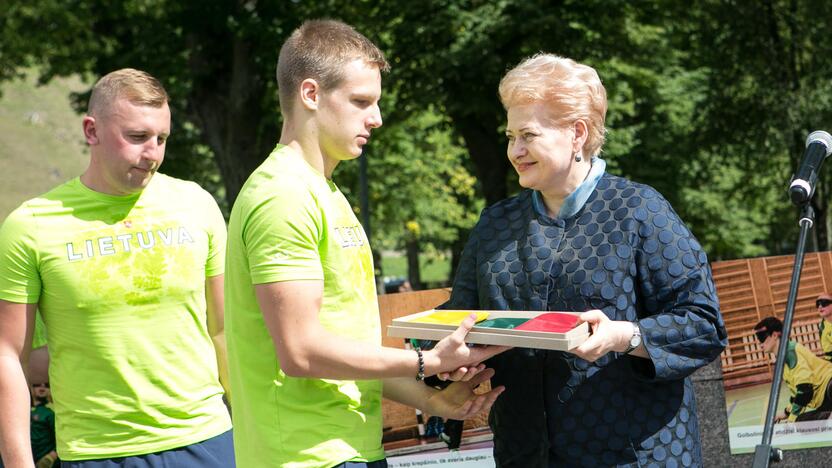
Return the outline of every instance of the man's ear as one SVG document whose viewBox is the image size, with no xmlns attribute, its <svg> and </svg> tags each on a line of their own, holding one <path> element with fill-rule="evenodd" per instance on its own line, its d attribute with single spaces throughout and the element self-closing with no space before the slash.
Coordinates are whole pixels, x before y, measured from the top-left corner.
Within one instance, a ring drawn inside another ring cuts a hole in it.
<svg viewBox="0 0 832 468">
<path fill-rule="evenodd" d="M 97 133 L 96 121 L 94 117 L 88 115 L 84 117 L 82 122 L 85 139 L 88 145 L 96 145 L 99 143 L 99 139 Z"/>
<path fill-rule="evenodd" d="M 301 82 L 300 87 L 300 96 L 303 107 L 309 110 L 317 110 L 320 102 L 320 87 L 316 80 L 308 78 Z"/>
</svg>

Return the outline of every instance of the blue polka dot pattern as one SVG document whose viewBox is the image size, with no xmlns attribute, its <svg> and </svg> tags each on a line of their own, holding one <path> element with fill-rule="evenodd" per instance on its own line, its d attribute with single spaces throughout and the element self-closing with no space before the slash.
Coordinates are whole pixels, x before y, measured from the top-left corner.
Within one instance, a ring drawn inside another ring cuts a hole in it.
<svg viewBox="0 0 832 468">
<path fill-rule="evenodd" d="M 593 364 L 568 353 L 518 348 L 494 357 L 489 363 L 497 371 L 492 383 L 507 388 L 494 405 L 489 420 L 495 435 L 494 451 L 499 467 L 589 466 L 701 466 L 699 435 L 690 373 L 716 358 L 727 342 L 707 259 L 700 246 L 667 202 L 651 188 L 605 173 L 582 208 L 573 217 L 559 221 L 535 213 L 529 190 L 484 210 L 463 252 L 448 307 L 462 309 L 560 310 L 579 311 L 598 308 L 613 320 L 638 321 L 650 360 L 609 353 Z"/>
</svg>

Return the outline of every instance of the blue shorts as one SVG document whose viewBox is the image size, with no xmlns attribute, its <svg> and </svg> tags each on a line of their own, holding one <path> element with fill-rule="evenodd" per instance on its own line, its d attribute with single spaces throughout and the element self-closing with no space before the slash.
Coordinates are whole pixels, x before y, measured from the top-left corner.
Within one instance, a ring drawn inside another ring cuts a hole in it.
<svg viewBox="0 0 832 468">
<path fill-rule="evenodd" d="M 386 459 L 370 462 L 347 462 L 337 465 L 332 468 L 387 468 L 388 464 Z"/>
<path fill-rule="evenodd" d="M 230 430 L 222 434 L 201 442 L 182 447 L 149 454 L 115 458 L 74 461 L 62 461 L 62 467 L 69 468 L 165 468 L 169 467 L 186 468 L 235 468 L 232 431 Z"/>
</svg>

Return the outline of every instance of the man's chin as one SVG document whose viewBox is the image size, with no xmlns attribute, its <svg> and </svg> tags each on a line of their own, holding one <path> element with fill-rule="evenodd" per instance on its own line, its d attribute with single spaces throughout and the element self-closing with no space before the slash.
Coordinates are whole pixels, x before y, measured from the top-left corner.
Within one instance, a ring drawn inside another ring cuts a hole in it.
<svg viewBox="0 0 832 468">
<path fill-rule="evenodd" d="M 155 172 L 153 172 L 148 174 L 141 178 L 132 178 L 128 182 L 125 188 L 128 191 L 133 194 L 143 191 L 149 184 L 152 179 Z"/>
<path fill-rule="evenodd" d="M 362 147 L 357 149 L 357 150 L 350 151 L 349 153 L 345 153 L 341 159 L 342 160 L 353 160 L 358 158 L 362 155 L 363 151 Z"/>
<path fill-rule="evenodd" d="M 157 171 L 155 170 L 151 170 L 153 171 L 146 172 L 142 178 L 138 181 L 144 186 L 146 186 L 154 176 L 155 175 Z"/>
</svg>

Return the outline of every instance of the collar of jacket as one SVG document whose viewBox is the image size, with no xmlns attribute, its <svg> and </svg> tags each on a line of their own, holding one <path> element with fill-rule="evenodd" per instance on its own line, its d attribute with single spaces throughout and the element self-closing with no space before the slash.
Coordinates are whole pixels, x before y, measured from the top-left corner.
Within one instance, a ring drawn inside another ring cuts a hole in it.
<svg viewBox="0 0 832 468">
<path fill-rule="evenodd" d="M 605 171 L 606 165 L 605 161 L 598 157 L 593 157 L 591 161 L 591 169 L 584 181 L 571 194 L 567 196 L 562 205 L 556 218 L 561 220 L 569 218 L 575 215 L 584 205 Z M 532 196 L 533 208 L 538 215 L 548 217 L 548 214 L 539 191 L 533 191 Z"/>
</svg>

